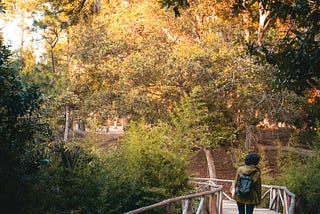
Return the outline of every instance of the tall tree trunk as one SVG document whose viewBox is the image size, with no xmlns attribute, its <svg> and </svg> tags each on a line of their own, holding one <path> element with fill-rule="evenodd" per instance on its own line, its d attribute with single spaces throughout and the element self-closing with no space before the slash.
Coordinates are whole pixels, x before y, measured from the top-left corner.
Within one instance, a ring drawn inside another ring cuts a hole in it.
<svg viewBox="0 0 320 214">
<path fill-rule="evenodd" d="M 52 71 L 53 74 L 57 73 L 56 72 L 55 68 L 54 49 L 56 45 L 59 40 L 59 33 L 62 31 L 57 29 L 53 29 L 50 31 L 51 35 L 51 36 L 46 37 L 46 40 L 49 45 L 51 49 Z"/>
<path fill-rule="evenodd" d="M 203 147 L 203 150 L 205 154 L 207 162 L 208 169 L 209 173 L 209 177 L 212 178 L 216 178 L 217 176 L 216 177 L 216 172 L 215 165 L 212 152 L 211 149 L 210 149 Z"/>
<path fill-rule="evenodd" d="M 51 48 L 51 53 L 52 67 L 52 73 L 55 74 L 56 73 L 55 68 L 54 54 L 54 48 Z"/>
<path fill-rule="evenodd" d="M 258 140 L 257 129 L 254 125 L 247 125 L 246 128 L 246 132 L 245 147 L 247 148 L 251 148 L 253 144 L 257 143 Z"/>
<path fill-rule="evenodd" d="M 25 3 L 24 0 L 23 0 L 18 3 L 20 3 L 19 8 L 20 6 L 20 28 L 21 32 L 20 45 L 20 57 L 24 57 L 21 55 L 23 55 L 25 35 L 24 36 L 25 32 L 25 9 L 23 7 Z"/>
<path fill-rule="evenodd" d="M 243 21 L 245 26 L 244 27 L 244 37 L 246 42 L 249 42 L 250 37 L 249 22 L 250 21 L 249 14 L 248 10 L 245 10 L 243 16 Z"/>
<path fill-rule="evenodd" d="M 68 139 L 69 131 L 70 115 L 70 107 L 67 105 L 65 105 L 65 127 L 63 140 L 65 143 Z"/>
<path fill-rule="evenodd" d="M 259 24 L 257 36 L 257 43 L 260 47 L 262 44 L 262 42 L 261 41 L 263 37 L 263 35 L 268 25 L 270 20 L 267 19 L 270 14 L 270 11 L 266 10 L 262 5 L 262 3 L 259 3 Z"/>
</svg>

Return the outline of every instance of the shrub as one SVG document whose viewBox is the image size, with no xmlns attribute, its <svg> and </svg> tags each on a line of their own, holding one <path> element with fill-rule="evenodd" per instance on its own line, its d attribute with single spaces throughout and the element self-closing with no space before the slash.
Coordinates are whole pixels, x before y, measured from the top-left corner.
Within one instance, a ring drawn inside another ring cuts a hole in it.
<svg viewBox="0 0 320 214">
<path fill-rule="evenodd" d="M 320 201 L 320 152 L 319 147 L 320 137 L 320 133 L 318 130 L 317 137 L 314 142 L 314 155 L 310 157 L 305 158 L 300 162 L 292 162 L 289 167 L 288 165 L 284 170 L 282 178 L 282 182 L 293 192 L 297 195 L 300 203 L 301 209 L 301 214 L 315 214 L 319 212 L 320 208 L 319 199 Z"/>
<path fill-rule="evenodd" d="M 188 177 L 185 170 L 186 166 L 186 162 L 183 157 L 176 154 L 170 150 L 165 143 L 169 140 L 164 134 L 163 129 L 157 127 L 152 129 L 147 127 L 141 124 L 132 124 L 126 134 L 122 142 L 122 146 L 109 154 L 107 165 L 108 176 L 107 191 L 107 209 L 109 213 L 122 213 L 145 206 L 170 198 L 183 194 L 188 188 Z"/>
<path fill-rule="evenodd" d="M 85 146 L 86 142 L 73 140 L 65 143 L 54 143 L 49 151 L 51 154 L 49 163 L 43 170 L 41 182 L 35 187 L 34 192 L 35 196 L 34 206 L 30 208 L 30 213 L 105 213 L 103 201 L 105 182 L 106 184 L 104 166 L 104 159 L 99 156 L 99 153 L 92 148 Z"/>
</svg>

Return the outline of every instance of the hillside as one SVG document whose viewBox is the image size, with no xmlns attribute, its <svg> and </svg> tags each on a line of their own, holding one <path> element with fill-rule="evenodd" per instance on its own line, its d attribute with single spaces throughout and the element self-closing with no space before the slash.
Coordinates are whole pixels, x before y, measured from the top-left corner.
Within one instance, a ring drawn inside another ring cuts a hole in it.
<svg viewBox="0 0 320 214">
<path fill-rule="evenodd" d="M 290 137 L 292 133 L 292 130 L 285 128 L 272 129 L 261 129 L 259 132 L 259 136 L 256 142 L 251 149 L 259 153 L 263 151 L 265 154 L 266 161 L 268 165 L 269 171 L 264 173 L 270 173 L 271 176 L 277 174 L 279 171 L 276 164 L 277 156 L 277 151 L 279 143 L 282 147 L 282 151 L 286 152 L 289 150 L 294 152 L 301 156 L 307 155 L 311 155 L 312 151 L 308 150 L 305 146 L 295 147 L 289 147 L 288 144 Z M 238 149 L 233 149 L 222 147 L 218 147 L 213 153 L 215 162 L 217 177 L 221 179 L 234 179 L 236 169 L 234 166 L 237 158 L 235 152 Z M 208 173 L 206 159 L 204 153 L 199 150 L 195 150 L 191 155 L 193 156 L 187 171 L 193 176 L 198 177 L 208 177 Z M 95 135 L 100 146 L 106 148 L 116 143 L 118 139 L 122 136 L 123 132 L 118 130 L 112 131 L 112 130 L 108 133 L 100 133 Z M 76 137 L 82 138 L 87 134 L 84 132 L 76 132 Z"/>
<path fill-rule="evenodd" d="M 267 172 L 261 172 L 264 174 L 268 173 L 272 177 L 278 174 L 279 170 L 276 163 L 278 157 L 278 149 L 280 144 L 282 151 L 285 155 L 286 153 L 291 152 L 301 157 L 309 156 L 314 153 L 305 145 L 293 146 L 289 146 L 290 139 L 294 130 L 286 128 L 279 128 L 275 129 L 271 128 L 266 128 L 259 131 L 259 136 L 255 144 L 253 145 L 252 150 L 258 153 L 265 153 L 265 160 L 262 159 L 261 161 L 266 161 L 268 170 Z M 214 157 L 216 169 L 217 177 L 221 179 L 234 179 L 236 171 L 235 165 L 237 157 L 235 151 L 238 149 L 228 149 L 223 147 L 219 147 L 214 153 Z M 205 157 L 202 151 L 198 151 L 193 158 L 189 168 L 189 172 L 197 177 L 208 177 L 208 174 Z"/>
</svg>

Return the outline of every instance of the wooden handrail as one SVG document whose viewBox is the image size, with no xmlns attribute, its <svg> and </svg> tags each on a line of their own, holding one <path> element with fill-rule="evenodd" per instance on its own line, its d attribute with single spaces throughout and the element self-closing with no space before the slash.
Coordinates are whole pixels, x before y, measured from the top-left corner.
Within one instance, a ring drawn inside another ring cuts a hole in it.
<svg viewBox="0 0 320 214">
<path fill-rule="evenodd" d="M 211 213 L 221 214 L 222 212 L 222 196 L 221 191 L 222 193 L 223 186 L 218 186 L 220 187 L 217 187 L 213 190 L 201 192 L 177 197 L 165 200 L 152 205 L 143 207 L 138 209 L 127 212 L 126 214 L 137 214 L 141 213 L 158 208 L 165 206 L 169 207 L 168 208 L 168 213 L 169 213 L 173 212 L 172 208 L 172 204 L 176 203 L 181 201 L 183 204 L 187 204 L 186 203 L 190 205 L 190 201 L 194 199 L 199 198 L 201 199 L 200 204 L 198 210 L 200 209 L 207 209 L 203 207 L 201 208 L 200 205 L 204 205 L 205 196 L 209 196 L 212 200 L 215 194 L 217 197 L 218 204 L 217 202 L 216 210 L 208 213 L 212 214 Z M 185 207 L 182 209 L 184 209 L 183 213 L 187 213 L 185 214 L 191 213 L 187 210 L 193 210 L 189 207 Z M 214 203 L 216 202 L 211 201 Z"/>
<path fill-rule="evenodd" d="M 229 200 L 233 200 L 231 196 L 230 197 L 226 191 L 222 190 L 227 187 L 222 185 L 229 182 L 230 187 L 235 181 L 226 179 L 195 178 L 191 178 L 190 182 L 197 185 L 205 191 L 196 193 L 177 197 L 165 200 L 152 205 L 147 206 L 134 210 L 128 212 L 125 214 L 137 214 L 141 213 L 158 208 L 162 207 L 167 206 L 167 213 L 170 214 L 174 213 L 174 204 L 181 201 L 182 205 L 182 213 L 187 214 L 192 213 L 192 200 L 200 198 L 200 202 L 196 213 L 202 213 L 203 210 L 207 210 L 209 214 L 221 214 L 223 205 L 223 196 Z M 282 214 L 295 214 L 296 198 L 295 194 L 291 192 L 285 186 L 265 185 L 261 185 L 265 190 L 263 196 L 262 194 L 262 199 L 267 198 L 269 195 L 268 202 L 269 200 L 268 209 L 278 212 L 282 209 Z M 206 196 L 209 196 L 209 202 L 206 201 Z M 219 183 L 224 183 L 222 184 L 218 184 Z"/>
<path fill-rule="evenodd" d="M 284 186 L 268 185 L 262 185 L 263 188 L 266 189 L 263 195 L 262 194 L 262 199 L 266 198 L 268 194 L 269 195 L 269 199 L 268 197 L 269 203 L 269 209 L 272 210 L 279 212 L 281 208 L 282 209 L 282 213 L 285 214 L 293 214 L 295 213 L 296 201 L 296 195 L 288 190 L 288 188 Z M 193 183 L 210 186 L 215 185 L 224 185 L 220 183 L 229 183 L 230 187 L 235 181 L 234 180 L 222 179 L 199 178 L 193 178 L 189 180 Z M 223 192 L 224 196 L 229 200 L 233 200 L 231 196 L 229 196 L 224 190 Z"/>
</svg>

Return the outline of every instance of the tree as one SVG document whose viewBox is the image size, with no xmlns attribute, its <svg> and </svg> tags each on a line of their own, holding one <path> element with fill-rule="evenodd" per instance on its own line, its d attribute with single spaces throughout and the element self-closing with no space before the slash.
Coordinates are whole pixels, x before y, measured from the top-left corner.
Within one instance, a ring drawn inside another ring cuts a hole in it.
<svg viewBox="0 0 320 214">
<path fill-rule="evenodd" d="M 319 102 L 319 96 L 311 95 L 319 91 L 319 42 L 317 38 L 319 35 L 319 1 L 252 1 L 250 4 L 245 1 L 237 1 L 237 4 L 245 5 L 246 10 L 252 11 L 252 24 L 259 22 L 260 33 L 256 39 L 251 40 L 249 47 L 249 53 L 259 56 L 275 67 L 273 74 L 272 82 L 274 90 L 287 91 L 282 89 L 284 88 L 306 98 L 302 99 L 296 97 L 296 102 L 301 102 L 300 114 L 305 115 L 304 119 L 297 116 L 294 124 L 299 127 L 315 127 L 315 122 L 318 118 L 315 113 L 318 109 L 315 103 Z M 260 11 L 260 23 L 258 18 L 253 15 L 257 9 Z M 314 115 L 313 120 L 309 120 L 307 115 Z M 294 97 L 291 94 L 288 100 Z M 294 120 L 292 116 L 290 121 Z M 313 102 L 309 102 L 312 98 Z"/>
<path fill-rule="evenodd" d="M 99 15 L 89 23 L 69 29 L 73 36 L 70 42 L 74 43 L 73 48 L 75 67 L 72 79 L 76 85 L 77 91 L 82 97 L 84 110 L 109 117 L 127 116 L 134 120 L 143 117 L 150 123 L 156 123 L 157 119 L 168 120 L 168 112 L 184 93 L 189 94 L 194 87 L 201 85 L 208 100 L 210 111 L 225 112 L 227 119 L 234 128 L 241 131 L 246 129 L 249 137 L 251 128 L 264 118 L 267 112 L 269 117 L 279 114 L 284 107 L 283 102 L 287 94 L 283 91 L 274 94 L 270 87 L 273 69 L 270 65 L 260 65 L 253 56 L 246 55 L 241 31 L 243 27 L 229 15 L 218 10 L 221 5 L 224 11 L 230 12 L 230 8 L 223 3 L 212 4 L 211 0 L 193 4 L 190 10 L 181 11 L 182 16 L 177 20 L 163 11 L 159 11 L 158 7 L 147 2 L 139 4 L 125 4 L 115 1 L 102 8 Z M 247 139 L 248 147 L 253 144 Z M 238 43 L 234 43 L 235 37 Z"/>
<path fill-rule="evenodd" d="M 273 15 L 287 22 L 285 26 L 287 30 L 285 34 L 274 47 L 271 45 L 272 50 L 267 51 L 267 57 L 271 63 L 275 64 L 279 69 L 280 71 L 277 76 L 277 84 L 280 85 L 282 84 L 289 89 L 294 91 L 300 94 L 307 89 L 315 87 L 319 89 L 319 80 L 320 76 L 318 71 L 320 67 L 320 63 L 319 59 L 320 51 L 319 42 L 317 38 L 319 37 L 319 12 L 320 14 L 319 5 L 319 1 L 302 1 L 286 2 L 278 1 L 275 3 L 270 3 L 270 8 L 272 8 Z M 269 49 L 269 44 L 265 46 Z"/>
<path fill-rule="evenodd" d="M 319 35 L 319 1 L 259 1 L 236 1 L 237 8 L 252 10 L 258 4 L 260 18 L 257 39 L 254 43 L 257 44 L 249 47 L 252 53 L 265 56 L 268 62 L 276 66 L 279 71 L 275 73 L 274 83 L 277 88 L 281 87 L 285 87 L 301 95 L 308 89 L 315 87 L 319 88 L 319 43 L 318 39 Z M 255 22 L 254 18 L 251 19 Z"/>
<path fill-rule="evenodd" d="M 41 113 L 42 94 L 36 85 L 28 85 L 24 82 L 10 62 L 10 52 L 3 44 L 2 38 L 0 41 L 0 125 L 0 190 L 0 196 L 1 202 L 0 211 L 6 213 L 18 213 L 24 211 L 29 205 L 30 194 L 33 186 L 38 182 L 38 174 L 41 167 L 45 161 L 45 157 L 41 150 L 41 143 L 45 142 L 46 138 L 49 133 L 43 120 Z"/>
<path fill-rule="evenodd" d="M 172 103 L 170 99 L 176 95 L 170 93 L 172 87 L 166 85 L 163 75 L 166 71 L 163 67 L 171 51 L 171 47 L 167 44 L 168 40 L 162 31 L 161 27 L 158 23 L 164 23 L 163 18 L 153 16 L 156 5 L 149 9 L 150 2 L 134 5 L 132 10 L 120 2 L 113 2 L 112 6 L 106 8 L 102 8 L 100 14 L 88 24 L 83 23 L 80 30 L 75 31 L 73 41 L 76 47 L 75 56 L 77 67 L 81 68 L 74 71 L 76 76 L 78 77 L 75 81 L 79 87 L 79 91 L 86 97 L 86 110 L 93 112 L 107 115 L 109 118 L 125 116 L 135 119 L 143 117 L 153 122 L 160 118 L 165 118 L 168 108 Z M 159 22 L 154 22 L 155 17 Z M 118 12 L 120 8 L 122 12 Z"/>
<path fill-rule="evenodd" d="M 237 13 L 242 12 L 245 24 L 246 39 L 249 44 L 248 48 L 251 53 L 262 56 L 270 63 L 276 66 L 279 71 L 274 73 L 274 77 L 275 87 L 285 87 L 301 95 L 307 89 L 315 87 L 319 88 L 319 59 L 319 1 L 310 1 L 304 0 L 300 1 L 284 1 L 280 0 L 274 1 L 266 1 L 256 0 L 250 1 L 236 0 L 230 2 Z M 185 9 L 189 2 L 187 1 L 165 1 L 159 1 L 168 7 L 173 6 L 175 13 L 180 15 L 179 9 Z M 252 41 L 250 38 L 250 34 L 256 36 Z M 257 32 L 257 35 L 249 32 Z"/>
<path fill-rule="evenodd" d="M 178 145 L 183 145 L 189 148 L 196 147 L 200 148 L 204 151 L 207 161 L 210 178 L 216 178 L 216 171 L 212 151 L 219 145 L 228 141 L 232 141 L 234 137 L 232 128 L 228 126 L 222 113 L 218 112 L 210 112 L 205 101 L 203 93 L 200 87 L 195 87 L 192 91 L 189 96 L 185 95 L 181 100 L 172 116 L 172 123 L 174 130 L 173 135 L 178 143 Z"/>
<path fill-rule="evenodd" d="M 44 67 L 51 70 L 48 75 L 50 79 L 49 84 L 45 86 L 44 90 L 47 92 L 47 96 L 52 100 L 48 101 L 52 104 L 55 103 L 55 108 L 51 108 L 54 118 L 59 114 L 61 109 L 62 109 L 64 115 L 63 124 L 64 131 L 63 132 L 63 142 L 67 141 L 69 137 L 69 133 L 72 121 L 71 118 L 72 112 L 79 102 L 79 95 L 75 92 L 75 88 L 71 82 L 72 70 L 71 72 L 73 56 L 74 55 L 70 41 L 70 27 L 68 23 L 68 17 L 63 13 L 57 12 L 54 7 L 51 7 L 45 4 L 44 6 L 45 12 L 44 16 L 34 22 L 34 27 L 43 31 L 42 35 L 46 42 L 48 62 Z M 44 73 L 44 69 L 40 72 Z"/>
<path fill-rule="evenodd" d="M 99 0 L 61 0 L 47 0 L 45 1 L 51 3 L 52 6 L 54 10 L 55 10 L 61 15 L 68 17 L 68 25 L 74 25 L 79 23 L 79 21 L 84 20 L 86 21 L 92 18 L 92 16 L 100 11 L 101 5 L 101 1 Z"/>
</svg>

